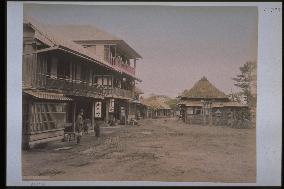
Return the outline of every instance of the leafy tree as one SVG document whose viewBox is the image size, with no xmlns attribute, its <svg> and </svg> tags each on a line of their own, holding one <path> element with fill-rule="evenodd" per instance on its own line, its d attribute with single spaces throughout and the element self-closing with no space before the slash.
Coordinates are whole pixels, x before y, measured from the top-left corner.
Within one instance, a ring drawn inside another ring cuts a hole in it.
<svg viewBox="0 0 284 189">
<path fill-rule="evenodd" d="M 232 101 L 238 102 L 239 103 L 243 103 L 243 96 L 242 92 L 234 92 L 230 91 L 232 92 L 228 95 L 228 98 Z"/>
<path fill-rule="evenodd" d="M 235 82 L 235 84 L 233 84 L 241 89 L 241 93 L 244 97 L 245 101 L 248 105 L 250 107 L 255 106 L 256 104 L 256 98 L 252 93 L 252 86 L 255 81 L 256 78 L 253 77 L 253 75 L 256 71 L 256 62 L 254 62 L 248 61 L 250 62 L 246 62 L 244 65 L 240 67 L 240 71 L 241 73 L 234 78 L 232 78 Z"/>
<path fill-rule="evenodd" d="M 240 71 L 241 73 L 234 78 L 232 78 L 235 82 L 235 84 L 233 84 L 241 89 L 241 91 L 239 94 L 243 96 L 246 103 L 251 111 L 247 113 L 250 114 L 256 110 L 256 62 L 254 62 L 248 61 L 250 62 L 246 62 L 243 66 L 240 67 Z M 250 117 L 250 115 L 245 115 L 245 117 Z M 253 116 L 252 118 L 253 120 L 255 115 L 251 115 Z"/>
</svg>

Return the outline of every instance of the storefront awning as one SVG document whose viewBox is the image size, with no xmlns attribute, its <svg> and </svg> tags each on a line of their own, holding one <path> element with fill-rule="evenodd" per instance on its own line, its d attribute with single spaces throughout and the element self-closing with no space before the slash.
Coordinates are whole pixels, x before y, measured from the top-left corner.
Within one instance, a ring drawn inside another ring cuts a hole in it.
<svg viewBox="0 0 284 189">
<path fill-rule="evenodd" d="M 34 97 L 34 98 L 41 99 L 53 100 L 66 101 L 71 101 L 74 99 L 65 96 L 62 94 L 48 92 L 36 91 L 24 91 L 24 93 L 25 93 Z"/>
</svg>

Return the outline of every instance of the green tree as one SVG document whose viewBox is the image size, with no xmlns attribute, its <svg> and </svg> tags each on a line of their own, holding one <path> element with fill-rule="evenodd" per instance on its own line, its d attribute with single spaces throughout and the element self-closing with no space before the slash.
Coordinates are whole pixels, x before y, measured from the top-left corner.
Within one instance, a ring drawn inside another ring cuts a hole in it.
<svg viewBox="0 0 284 189">
<path fill-rule="evenodd" d="M 253 76 L 256 75 L 256 62 L 254 62 L 248 61 L 250 62 L 246 62 L 243 66 L 240 67 L 240 71 L 241 73 L 234 78 L 232 78 L 235 82 L 235 84 L 233 84 L 241 89 L 241 93 L 244 97 L 245 101 L 248 105 L 250 108 L 256 104 L 256 97 L 257 96 L 253 95 L 252 87 L 254 82 L 256 82 L 256 77 Z"/>
</svg>

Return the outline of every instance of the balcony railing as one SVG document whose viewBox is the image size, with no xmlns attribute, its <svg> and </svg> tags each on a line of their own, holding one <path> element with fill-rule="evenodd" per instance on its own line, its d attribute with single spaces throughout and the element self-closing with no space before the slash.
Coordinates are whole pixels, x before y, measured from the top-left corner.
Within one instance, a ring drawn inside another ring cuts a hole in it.
<svg viewBox="0 0 284 189">
<path fill-rule="evenodd" d="M 85 82 L 80 80 L 72 80 L 68 78 L 56 77 L 50 75 L 42 74 L 37 74 L 37 79 L 36 88 L 42 89 L 59 90 L 63 91 L 64 94 L 71 95 L 80 96 L 97 97 L 99 94 L 101 97 L 106 96 L 113 97 L 130 98 L 134 98 L 134 92 L 130 90 L 127 90 L 118 88 L 106 87 L 101 85 L 95 84 L 89 82 Z"/>
<path fill-rule="evenodd" d="M 134 92 L 130 90 L 128 90 L 117 88 L 104 88 L 104 93 L 106 96 L 115 97 L 120 97 L 132 99 L 134 98 Z"/>
<path fill-rule="evenodd" d="M 65 94 L 69 95 L 84 96 L 96 97 L 98 95 L 103 95 L 103 87 L 99 85 L 86 82 L 79 80 L 73 80 L 68 78 L 56 77 L 49 75 L 41 74 L 37 74 L 37 85 L 36 83 L 37 88 L 41 88 L 55 90 L 62 90 Z"/>
<path fill-rule="evenodd" d="M 133 75 L 135 75 L 135 68 L 132 67 L 128 65 L 120 59 L 119 59 L 116 57 L 111 57 L 109 62 L 110 64 L 123 69 L 125 71 Z"/>
</svg>

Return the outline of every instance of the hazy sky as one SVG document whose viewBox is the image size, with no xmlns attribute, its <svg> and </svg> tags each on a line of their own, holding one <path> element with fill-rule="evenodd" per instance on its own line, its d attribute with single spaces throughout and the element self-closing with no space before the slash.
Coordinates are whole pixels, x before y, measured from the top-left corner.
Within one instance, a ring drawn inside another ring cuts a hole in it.
<svg viewBox="0 0 284 189">
<path fill-rule="evenodd" d="M 94 25 L 114 35 L 123 39 L 139 53 L 144 58 L 138 61 L 137 70 L 137 76 L 144 81 L 139 85 L 144 92 L 146 97 L 151 93 L 168 95 L 172 97 L 176 96 L 185 89 L 191 88 L 195 82 L 199 80 L 202 76 L 206 76 L 217 88 L 228 94 L 231 90 L 236 91 L 231 78 L 235 76 L 239 73 L 239 67 L 247 61 L 257 61 L 257 22 L 258 16 L 256 7 L 179 7 L 157 6 L 127 6 L 123 5 L 119 6 L 88 5 L 83 6 L 73 5 L 30 5 L 24 7 L 24 13 L 27 13 L 43 23 L 50 24 L 87 24 Z"/>
</svg>

